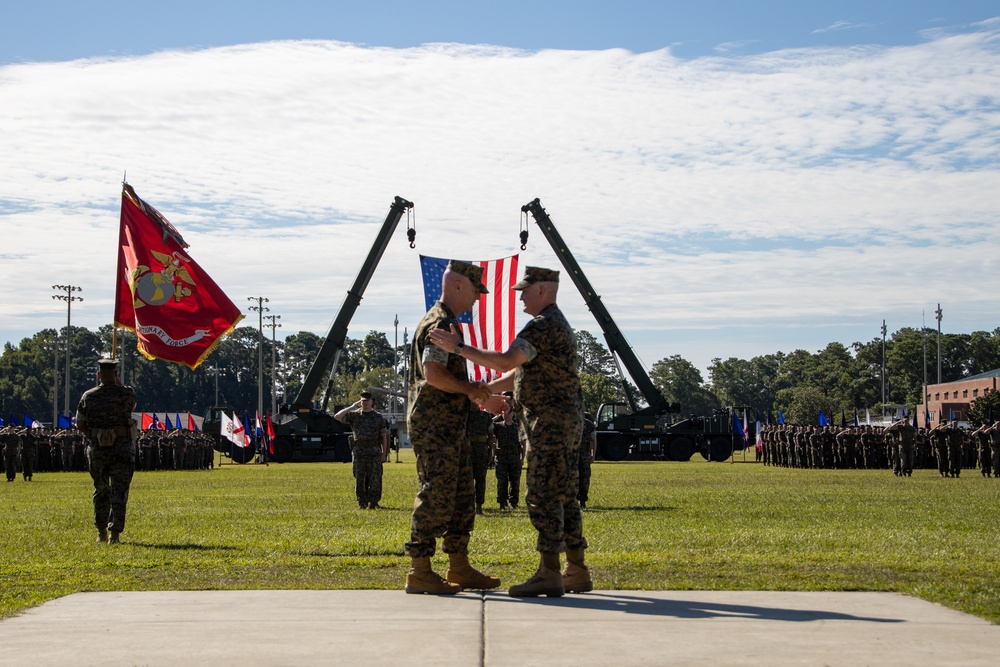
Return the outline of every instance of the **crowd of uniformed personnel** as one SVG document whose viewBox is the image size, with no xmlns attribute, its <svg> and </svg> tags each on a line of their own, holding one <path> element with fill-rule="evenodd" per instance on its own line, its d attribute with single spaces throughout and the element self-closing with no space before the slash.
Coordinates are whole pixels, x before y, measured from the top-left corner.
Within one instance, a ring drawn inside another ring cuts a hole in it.
<svg viewBox="0 0 1000 667">
<path fill-rule="evenodd" d="M 55 472 L 86 471 L 90 468 L 87 459 L 87 445 L 84 435 L 76 429 L 55 429 L 8 426 L 0 429 L 0 447 L 3 453 L 3 466 L 7 481 L 13 481 L 20 472 L 26 482 L 31 480 L 35 472 Z M 175 429 L 168 431 L 140 431 L 136 445 L 136 470 L 159 470 L 204 469 L 214 467 L 213 436 L 200 432 Z"/>
<path fill-rule="evenodd" d="M 823 426 L 768 425 L 761 428 L 758 456 L 764 465 L 801 468 L 890 469 L 898 476 L 910 476 L 914 468 L 936 468 L 942 477 L 959 477 L 963 468 L 978 469 L 983 477 L 1000 476 L 1000 421 L 974 430 L 959 428 L 956 422 L 943 422 L 932 428 L 915 428 L 903 419 L 888 426 L 865 425 L 840 427 Z"/>
</svg>

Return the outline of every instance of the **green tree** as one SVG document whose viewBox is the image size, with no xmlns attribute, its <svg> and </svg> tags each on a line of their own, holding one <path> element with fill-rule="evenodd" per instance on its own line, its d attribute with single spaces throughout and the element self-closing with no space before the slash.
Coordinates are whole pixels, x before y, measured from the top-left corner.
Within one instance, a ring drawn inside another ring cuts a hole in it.
<svg viewBox="0 0 1000 667">
<path fill-rule="evenodd" d="M 679 355 L 674 355 L 656 362 L 650 372 L 650 378 L 668 402 L 680 403 L 682 414 L 712 415 L 713 410 L 721 406 L 719 399 L 704 385 L 700 370 Z"/>
</svg>

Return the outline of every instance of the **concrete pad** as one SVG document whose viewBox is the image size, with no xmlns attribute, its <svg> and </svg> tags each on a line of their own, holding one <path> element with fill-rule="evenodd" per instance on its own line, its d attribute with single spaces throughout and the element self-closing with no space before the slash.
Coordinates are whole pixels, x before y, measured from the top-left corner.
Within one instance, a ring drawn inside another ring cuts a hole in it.
<svg viewBox="0 0 1000 667">
<path fill-rule="evenodd" d="M 185 666 L 204 665 L 251 667 L 263 665 L 361 665 L 366 664 L 481 665 L 483 595 L 466 593 L 451 598 L 406 594 L 401 591 L 307 591 L 221 591 L 86 593 L 71 595 L 45 604 L 0 623 L 0 665 L 41 667 L 143 665 Z M 415 646 L 420 649 L 416 656 L 409 655 Z"/>
<path fill-rule="evenodd" d="M 511 599 L 504 593 L 465 593 L 452 597 L 414 596 L 397 591 L 319 591 L 230 591 L 82 593 L 55 600 L 0 623 L 0 665 L 240 665 L 430 665 L 507 667 L 605 665 L 991 665 L 1000 661 L 1000 626 L 908 596 L 885 593 L 822 593 L 730 591 L 694 592 L 600 591 L 554 599 Z"/>
<path fill-rule="evenodd" d="M 490 597 L 486 613 L 485 651 L 488 665 L 556 666 L 603 665 L 627 666 L 636 665 L 847 665 L 967 666 L 1000 664 L 1000 626 L 918 599 L 892 593 L 707 591 L 625 592 L 601 591 L 555 599 L 516 600 Z"/>
</svg>

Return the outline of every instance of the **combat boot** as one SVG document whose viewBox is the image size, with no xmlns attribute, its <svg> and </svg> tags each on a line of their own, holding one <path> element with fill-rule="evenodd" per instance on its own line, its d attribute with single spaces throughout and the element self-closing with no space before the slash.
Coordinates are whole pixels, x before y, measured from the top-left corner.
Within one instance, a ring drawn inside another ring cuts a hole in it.
<svg viewBox="0 0 1000 667">
<path fill-rule="evenodd" d="M 98 533 L 97 543 L 101 544 L 102 543 L 106 543 L 108 540 L 108 534 L 106 529 L 99 529 L 99 535 Z"/>
<path fill-rule="evenodd" d="M 559 571 L 558 554 L 542 554 L 541 556 L 541 561 L 535 574 L 525 582 L 511 587 L 508 592 L 511 597 L 536 597 L 543 595 L 550 597 L 560 597 L 566 594 L 562 576 Z M 553 566 L 552 560 L 556 561 Z"/>
<path fill-rule="evenodd" d="M 477 504 L 476 509 L 476 515 L 481 516 L 485 515 L 484 514 L 483 508 L 482 504 Z"/>
<path fill-rule="evenodd" d="M 422 558 L 412 558 L 411 569 L 406 576 L 405 593 L 412 594 L 453 595 L 461 591 L 461 586 L 445 580 L 432 570 L 429 557 Z"/>
<path fill-rule="evenodd" d="M 470 565 L 467 554 L 449 554 L 449 565 L 445 577 L 447 581 L 460 586 L 463 590 L 468 589 L 484 590 L 497 588 L 501 583 L 499 578 L 492 577 L 477 570 Z"/>
<path fill-rule="evenodd" d="M 562 572 L 563 581 L 565 592 L 570 593 L 581 593 L 588 592 L 593 590 L 593 584 L 590 576 L 589 569 L 584 563 L 584 552 L 582 551 L 567 551 L 567 562 L 565 567 Z"/>
<path fill-rule="evenodd" d="M 108 544 L 120 544 L 120 532 L 112 530 L 109 535 L 108 540 Z"/>
</svg>

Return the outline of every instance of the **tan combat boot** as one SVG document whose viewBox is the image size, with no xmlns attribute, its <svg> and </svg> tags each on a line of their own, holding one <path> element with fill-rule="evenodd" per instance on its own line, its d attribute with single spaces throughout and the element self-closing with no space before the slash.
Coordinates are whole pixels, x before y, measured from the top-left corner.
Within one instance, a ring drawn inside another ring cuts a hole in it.
<svg viewBox="0 0 1000 667">
<path fill-rule="evenodd" d="M 98 537 L 97 539 L 97 543 L 106 543 L 108 540 L 108 534 L 106 529 L 99 529 Z"/>
<path fill-rule="evenodd" d="M 452 595 L 461 591 L 461 586 L 445 580 L 432 570 L 429 557 L 422 558 L 412 558 L 412 564 L 406 578 L 405 593 L 412 594 Z"/>
<path fill-rule="evenodd" d="M 497 588 L 501 583 L 499 578 L 489 576 L 473 568 L 469 563 L 467 554 L 449 554 L 449 565 L 445 577 L 450 583 L 457 584 L 463 589 L 471 589 L 484 590 Z"/>
<path fill-rule="evenodd" d="M 581 549 L 580 551 L 567 551 L 567 562 L 565 567 L 562 572 L 563 581 L 565 592 L 570 593 L 579 593 L 588 592 L 593 590 L 593 585 L 588 568 L 584 563 L 584 553 Z"/>
<path fill-rule="evenodd" d="M 108 544 L 120 544 L 120 532 L 112 530 L 108 538 Z"/>
<path fill-rule="evenodd" d="M 559 554 L 548 554 L 542 553 L 541 561 L 535 574 L 524 583 L 513 586 L 509 589 L 509 596 L 514 597 L 536 597 L 542 595 L 550 597 L 562 597 L 565 592 L 563 578 L 559 570 Z"/>
</svg>

